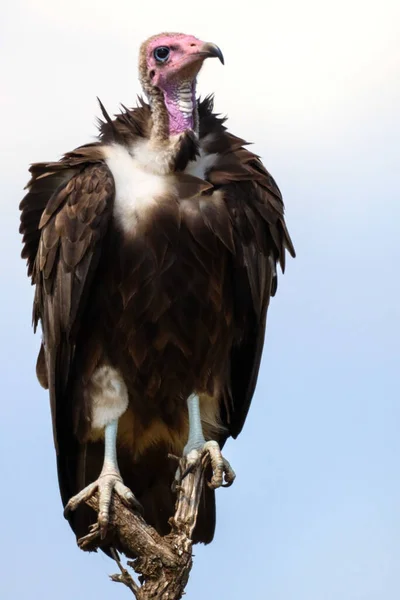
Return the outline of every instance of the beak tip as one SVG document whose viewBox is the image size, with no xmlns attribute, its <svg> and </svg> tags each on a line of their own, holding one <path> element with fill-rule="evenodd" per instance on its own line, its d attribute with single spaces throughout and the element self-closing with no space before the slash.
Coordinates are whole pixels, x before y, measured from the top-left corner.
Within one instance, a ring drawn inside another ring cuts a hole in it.
<svg viewBox="0 0 400 600">
<path fill-rule="evenodd" d="M 216 51 L 215 56 L 219 59 L 223 66 L 225 64 L 224 57 L 221 50 L 220 51 L 219 47 L 216 47 Z"/>
<path fill-rule="evenodd" d="M 204 52 L 206 52 L 210 57 L 214 57 L 218 58 L 223 65 L 225 64 L 224 58 L 221 50 L 216 44 L 210 43 L 206 43 L 203 48 Z"/>
</svg>

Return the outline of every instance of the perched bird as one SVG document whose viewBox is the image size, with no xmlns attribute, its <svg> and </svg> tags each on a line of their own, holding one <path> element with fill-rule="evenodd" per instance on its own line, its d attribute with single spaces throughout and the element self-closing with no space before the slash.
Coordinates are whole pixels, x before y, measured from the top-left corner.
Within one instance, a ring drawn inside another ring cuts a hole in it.
<svg viewBox="0 0 400 600">
<path fill-rule="evenodd" d="M 49 390 L 60 489 L 66 515 L 77 536 L 86 535 L 89 525 L 97 520 L 103 535 L 106 531 L 112 494 L 118 494 L 127 505 L 141 506 L 146 520 L 162 535 L 169 531 L 168 520 L 174 512 L 175 497 L 172 487 L 177 468 L 167 455 L 187 455 L 194 449 L 209 453 L 212 459 L 209 486 L 205 485 L 193 541 L 208 543 L 213 539 L 215 524 L 215 488 L 233 482 L 234 472 L 220 451 L 229 436 L 236 438 L 242 429 L 255 388 L 264 341 L 267 308 L 277 286 L 277 263 L 284 271 L 286 250 L 296 255 L 285 224 L 283 201 L 278 187 L 257 156 L 245 148 L 246 142 L 228 132 L 223 119 L 214 114 L 212 96 L 200 101 L 196 95 L 196 78 L 206 57 L 217 57 L 224 63 L 220 48 L 190 35 L 165 33 L 149 38 L 140 48 L 139 77 L 148 102 L 140 99 L 137 108 L 125 109 L 112 120 L 100 102 L 103 117 L 98 140 L 67 153 L 57 162 L 32 164 L 28 191 L 20 205 L 23 252 L 35 290 L 33 317 L 35 329 L 41 322 L 42 342 L 37 362 L 37 376 L 42 386 Z M 97 490 L 99 494 L 99 517 L 83 501 Z"/>
</svg>

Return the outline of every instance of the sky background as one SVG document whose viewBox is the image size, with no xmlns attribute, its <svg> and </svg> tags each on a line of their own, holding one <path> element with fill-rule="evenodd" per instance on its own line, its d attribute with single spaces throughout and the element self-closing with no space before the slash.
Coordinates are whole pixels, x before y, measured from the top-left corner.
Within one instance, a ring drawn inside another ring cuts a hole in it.
<svg viewBox="0 0 400 600">
<path fill-rule="evenodd" d="M 238 439 L 227 443 L 225 453 L 238 474 L 234 486 L 217 492 L 218 513 L 216 537 L 211 546 L 195 548 L 195 563 L 187 590 L 187 599 L 318 600 L 397 600 L 400 596 L 399 282 L 400 186 L 400 2 L 286 0 L 237 3 L 218 0 L 153 2 L 72 0 L 67 2 L 15 0 L 3 7 L 0 28 L 1 80 L 1 225 L 0 250 L 2 293 L 0 297 L 2 401 L 0 428 L 1 496 L 0 597 L 5 600 L 49 600 L 129 598 L 129 591 L 107 580 L 116 569 L 107 556 L 79 552 L 62 512 L 57 483 L 48 398 L 34 377 L 39 336 L 34 337 L 30 326 L 33 291 L 26 276 L 18 230 L 19 208 L 30 162 L 57 159 L 62 153 L 94 138 L 98 95 L 112 114 L 121 102 L 131 107 L 139 90 L 137 79 L 137 50 L 146 37 L 162 31 L 183 31 L 221 46 L 227 65 L 208 60 L 199 80 L 199 93 L 216 92 L 216 111 L 229 115 L 229 130 L 249 140 L 279 184 L 285 199 L 287 223 L 299 256 L 289 262 L 270 307 L 265 350 L 258 386 L 244 431 Z"/>
</svg>

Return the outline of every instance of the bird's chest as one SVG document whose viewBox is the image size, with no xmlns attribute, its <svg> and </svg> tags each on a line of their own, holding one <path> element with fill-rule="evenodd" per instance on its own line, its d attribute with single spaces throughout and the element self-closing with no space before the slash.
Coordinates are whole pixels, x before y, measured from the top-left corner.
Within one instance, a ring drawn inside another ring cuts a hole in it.
<svg viewBox="0 0 400 600">
<path fill-rule="evenodd" d="M 151 170 L 150 160 L 138 159 L 122 146 L 114 146 L 110 151 L 107 161 L 115 182 L 114 226 L 115 230 L 108 257 L 108 275 L 111 279 L 109 289 L 114 291 L 117 300 L 109 305 L 120 307 L 122 331 L 134 329 L 136 333 L 146 331 L 146 339 L 154 338 L 156 346 L 162 348 L 169 340 L 165 330 L 181 340 L 184 331 L 187 338 L 191 322 L 196 318 L 202 321 L 215 319 L 215 314 L 221 312 L 222 298 L 228 286 L 226 245 L 230 243 L 230 224 L 220 192 L 204 195 L 193 190 L 193 180 L 201 183 L 205 170 L 211 163 L 210 157 L 200 156 L 200 160 L 188 165 L 186 184 L 182 185 L 179 174 L 162 173 L 164 166 L 162 158 Z M 155 154 L 153 160 L 158 160 Z"/>
<path fill-rule="evenodd" d="M 189 202 L 201 192 L 206 172 L 217 161 L 217 154 L 205 154 L 201 148 L 199 156 L 195 160 L 188 162 L 184 174 L 171 172 L 170 167 L 174 144 L 161 151 L 156 151 L 148 140 L 142 142 L 131 148 L 115 144 L 106 148 L 106 162 L 112 174 L 115 184 L 114 217 L 116 225 L 126 238 L 136 238 L 163 223 L 167 225 L 168 220 L 180 219 L 176 212 L 191 211 L 193 202 Z M 212 203 L 212 195 L 207 200 Z"/>
<path fill-rule="evenodd" d="M 173 178 L 169 176 L 151 168 L 151 164 L 144 164 L 128 151 L 125 147 L 116 145 L 108 149 L 107 164 L 113 176 L 115 185 L 114 216 L 116 225 L 127 237 L 135 237 L 140 234 L 143 225 L 156 216 L 158 206 L 174 194 Z"/>
</svg>

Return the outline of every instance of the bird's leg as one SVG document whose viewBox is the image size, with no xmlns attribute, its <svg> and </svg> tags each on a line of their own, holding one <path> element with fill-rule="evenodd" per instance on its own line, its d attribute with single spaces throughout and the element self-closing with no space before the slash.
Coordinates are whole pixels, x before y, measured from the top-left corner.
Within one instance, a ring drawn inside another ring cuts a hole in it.
<svg viewBox="0 0 400 600">
<path fill-rule="evenodd" d="M 113 490 L 128 507 L 132 507 L 139 510 L 142 508 L 129 488 L 124 485 L 119 469 L 117 459 L 117 451 L 116 444 L 118 425 L 118 419 L 115 419 L 105 426 L 104 437 L 104 442 L 105 446 L 103 467 L 98 479 L 87 486 L 76 495 L 71 498 L 65 508 L 65 514 L 75 509 L 83 502 L 89 498 L 98 490 L 99 501 L 98 510 L 98 520 L 101 536 L 104 538 L 107 531 L 112 496 Z"/>
<path fill-rule="evenodd" d="M 186 456 L 193 450 L 201 450 L 206 442 L 205 438 L 204 438 L 201 420 L 199 396 L 191 393 L 187 400 L 189 423 L 189 433 L 188 440 L 183 451 L 184 456 Z"/>
<path fill-rule="evenodd" d="M 183 473 L 182 478 L 197 465 L 201 461 L 208 455 L 211 465 L 213 475 L 211 480 L 208 484 L 210 488 L 215 489 L 222 486 L 227 487 L 231 485 L 235 478 L 235 473 L 227 460 L 222 455 L 218 442 L 213 440 L 206 441 L 204 437 L 201 420 L 199 397 L 195 394 L 191 394 L 187 401 L 189 421 L 189 433 L 188 440 L 183 451 L 183 455 L 186 460 L 187 467 Z"/>
</svg>

